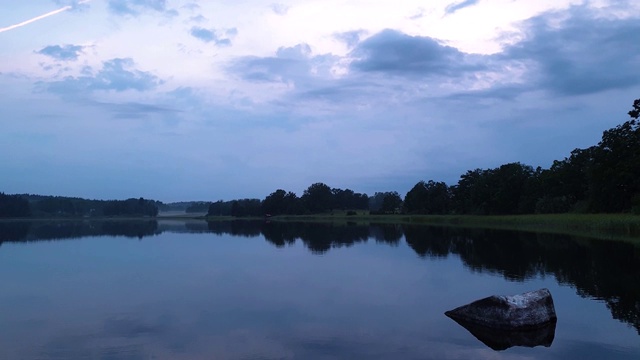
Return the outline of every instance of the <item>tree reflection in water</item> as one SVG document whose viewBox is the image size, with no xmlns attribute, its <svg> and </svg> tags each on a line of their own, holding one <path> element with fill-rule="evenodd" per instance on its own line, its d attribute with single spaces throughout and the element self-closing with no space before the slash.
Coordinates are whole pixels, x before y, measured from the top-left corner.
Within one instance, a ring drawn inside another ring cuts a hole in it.
<svg viewBox="0 0 640 360">
<path fill-rule="evenodd" d="M 81 221 L 74 220 L 48 221 L 0 221 L 0 245 L 4 242 L 21 242 L 46 241 L 72 239 L 94 236 L 121 236 L 141 239 L 144 237 L 157 235 L 161 233 L 158 227 L 158 221 L 149 219 L 151 220 L 109 220 L 97 221 L 93 220 Z"/>
<path fill-rule="evenodd" d="M 485 272 L 499 275 L 511 281 L 523 281 L 538 276 L 554 276 L 559 283 L 574 287 L 580 296 L 599 299 L 605 302 L 614 318 L 632 326 L 640 333 L 640 247 L 628 243 L 557 235 L 497 230 L 452 228 L 415 225 L 380 224 L 362 225 L 351 223 L 347 225 L 295 222 L 233 221 L 166 223 L 150 220 L 140 221 L 109 220 L 105 221 L 43 221 L 39 222 L 11 221 L 0 221 L 0 242 L 22 242 L 69 239 L 90 236 L 122 236 L 141 239 L 164 232 L 193 232 L 248 237 L 263 236 L 266 241 L 280 248 L 300 242 L 314 254 L 323 254 L 332 249 L 351 246 L 371 240 L 377 243 L 398 246 L 403 240 L 422 258 L 443 258 L 457 255 L 469 269 L 478 272 Z"/>
</svg>

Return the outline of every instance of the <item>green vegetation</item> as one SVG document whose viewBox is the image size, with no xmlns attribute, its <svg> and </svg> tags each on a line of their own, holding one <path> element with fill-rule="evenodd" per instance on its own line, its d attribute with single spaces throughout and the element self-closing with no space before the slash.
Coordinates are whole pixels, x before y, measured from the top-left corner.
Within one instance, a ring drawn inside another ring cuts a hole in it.
<svg viewBox="0 0 640 360">
<path fill-rule="evenodd" d="M 628 240 L 640 243 L 640 217 L 630 214 L 533 214 L 529 215 L 491 216 L 471 216 L 441 215 L 425 216 L 421 215 L 407 216 L 404 221 L 424 224 L 454 226 L 473 228 L 502 229 L 526 231 L 545 233 L 554 233 L 605 239 Z"/>
<path fill-rule="evenodd" d="M 279 216 L 271 218 L 272 221 L 279 221 L 288 222 L 292 221 L 321 222 L 337 224 L 353 224 L 366 225 L 375 223 L 386 224 L 417 224 L 452 227 L 515 230 L 542 233 L 553 233 L 605 239 L 631 241 L 640 244 L 640 216 L 629 214 L 541 214 L 519 215 L 490 215 L 486 216 L 466 215 L 395 215 L 391 214 L 381 215 L 370 215 L 365 212 L 360 212 L 355 215 L 348 215 L 345 211 L 332 213 L 295 216 Z"/>
</svg>

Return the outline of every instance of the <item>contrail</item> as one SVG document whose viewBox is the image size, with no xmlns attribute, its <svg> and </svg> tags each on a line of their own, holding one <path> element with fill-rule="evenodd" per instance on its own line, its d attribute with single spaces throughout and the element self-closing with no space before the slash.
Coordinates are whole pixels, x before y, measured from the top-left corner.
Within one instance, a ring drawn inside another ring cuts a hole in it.
<svg viewBox="0 0 640 360">
<path fill-rule="evenodd" d="M 72 5 L 68 5 L 61 8 L 50 12 L 19 23 L 4 28 L 0 28 L 0 33 L 7 31 L 24 26 L 29 24 L 43 19 L 60 13 L 71 9 L 75 6 Z M 89 2 L 91 0 L 82 0 L 77 3 L 77 5 Z"/>
</svg>

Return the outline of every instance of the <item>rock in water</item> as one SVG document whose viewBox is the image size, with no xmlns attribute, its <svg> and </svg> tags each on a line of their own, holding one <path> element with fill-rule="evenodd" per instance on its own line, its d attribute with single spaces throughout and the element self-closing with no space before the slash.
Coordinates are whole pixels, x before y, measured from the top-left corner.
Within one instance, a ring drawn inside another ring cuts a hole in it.
<svg viewBox="0 0 640 360">
<path fill-rule="evenodd" d="M 471 303 L 446 312 L 445 315 L 459 322 L 465 322 L 479 325 L 494 329 L 509 330 L 522 330 L 542 328 L 552 322 L 555 323 L 557 319 L 552 297 L 548 289 L 542 289 L 513 296 L 492 296 L 475 301 Z"/>
</svg>

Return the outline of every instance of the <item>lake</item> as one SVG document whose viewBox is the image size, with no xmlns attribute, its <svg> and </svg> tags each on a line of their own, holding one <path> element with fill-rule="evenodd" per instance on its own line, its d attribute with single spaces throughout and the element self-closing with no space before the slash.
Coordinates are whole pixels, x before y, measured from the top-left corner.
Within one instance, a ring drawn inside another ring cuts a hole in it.
<svg viewBox="0 0 640 360">
<path fill-rule="evenodd" d="M 138 221 L 1 221 L 0 231 L 0 359 L 440 359 L 640 359 L 640 246 L 619 242 L 555 235 L 493 230 L 444 228 L 410 225 L 336 225 L 317 223 L 289 223 L 250 221 L 217 222 L 165 220 Z M 558 323 L 538 346 L 512 346 L 474 334 L 444 315 L 446 311 L 492 294 L 511 295 L 547 287 L 553 296 Z"/>
</svg>

